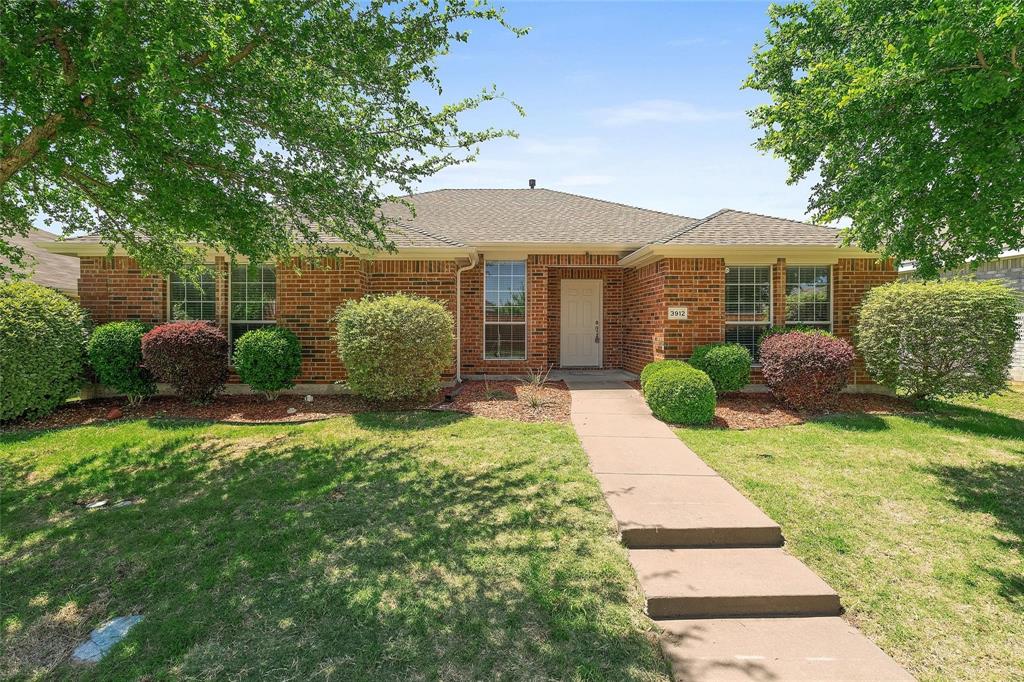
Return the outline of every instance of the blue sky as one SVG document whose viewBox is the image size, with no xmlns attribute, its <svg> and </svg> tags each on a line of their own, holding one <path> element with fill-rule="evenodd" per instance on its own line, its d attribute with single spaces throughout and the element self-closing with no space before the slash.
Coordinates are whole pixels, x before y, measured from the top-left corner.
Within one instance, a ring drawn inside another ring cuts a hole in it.
<svg viewBox="0 0 1024 682">
<path fill-rule="evenodd" d="M 521 137 L 484 144 L 477 163 L 447 170 L 420 185 L 422 190 L 444 187 L 524 187 L 532 176 L 542 186 L 697 217 L 727 207 L 799 219 L 804 219 L 810 182 L 788 186 L 786 163 L 763 155 L 751 146 L 756 137 L 744 112 L 765 100 L 763 94 L 739 88 L 749 70 L 748 57 L 767 27 L 766 2 L 533 2 L 509 0 L 503 3 L 512 24 L 532 27 L 529 35 L 518 39 L 499 27 L 473 23 L 470 41 L 439 61 L 446 99 L 472 94 L 493 83 L 528 111 L 523 119 L 505 102 L 492 103 L 464 118 L 468 124 L 515 128 Z"/>
</svg>

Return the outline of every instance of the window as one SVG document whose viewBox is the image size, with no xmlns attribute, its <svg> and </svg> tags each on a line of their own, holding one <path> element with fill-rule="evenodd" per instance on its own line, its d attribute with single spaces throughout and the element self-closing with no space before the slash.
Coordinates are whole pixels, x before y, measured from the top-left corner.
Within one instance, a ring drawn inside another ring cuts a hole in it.
<svg viewBox="0 0 1024 682">
<path fill-rule="evenodd" d="M 832 324 L 830 286 L 830 266 L 787 266 L 786 287 L 786 324 L 803 325 L 831 329 Z"/>
<path fill-rule="evenodd" d="M 490 261 L 485 264 L 484 355 L 485 359 L 526 359 L 526 307 L 525 278 L 526 263 L 521 261 Z"/>
<path fill-rule="evenodd" d="M 748 349 L 756 362 L 759 349 L 759 338 L 771 323 L 771 268 L 767 266 L 728 266 L 726 270 L 725 295 L 726 328 L 725 337 L 726 342 L 741 344 Z"/>
<path fill-rule="evenodd" d="M 251 329 L 273 325 L 276 319 L 276 273 L 274 265 L 235 265 L 231 268 L 230 291 L 230 338 L 232 342 Z"/>
<path fill-rule="evenodd" d="M 181 320 L 200 320 L 211 321 L 215 320 L 215 308 L 216 288 L 214 274 L 207 271 L 200 276 L 198 284 L 187 278 L 174 274 L 169 276 L 169 319 L 176 321 Z"/>
</svg>

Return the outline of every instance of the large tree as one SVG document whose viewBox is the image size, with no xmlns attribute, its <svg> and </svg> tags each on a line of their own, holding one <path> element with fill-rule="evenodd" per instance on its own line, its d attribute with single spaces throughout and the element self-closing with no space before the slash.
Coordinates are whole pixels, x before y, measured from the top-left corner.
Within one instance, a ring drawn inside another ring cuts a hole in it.
<svg viewBox="0 0 1024 682">
<path fill-rule="evenodd" d="M 821 175 L 810 196 L 810 209 L 820 221 L 850 219 L 849 240 L 900 260 L 916 260 L 925 275 L 974 259 L 990 259 L 1006 249 L 1024 248 L 1024 5 L 1018 0 L 821 0 L 771 6 L 766 41 L 757 47 L 751 60 L 753 70 L 745 86 L 768 93 L 771 102 L 751 111 L 752 122 L 762 131 L 757 146 L 788 161 L 793 183 L 816 171 Z"/>
<path fill-rule="evenodd" d="M 22 253 L 4 238 L 23 231 L 40 215 L 71 230 L 97 231 L 107 243 L 120 245 L 149 269 L 195 271 L 202 252 L 187 245 L 201 244 L 262 261 L 301 250 L 325 253 L 325 233 L 358 247 L 387 247 L 389 243 L 379 209 L 390 193 L 406 193 L 422 178 L 471 157 L 478 143 L 504 133 L 498 130 L 463 130 L 458 115 L 500 95 L 491 87 L 477 96 L 434 107 L 424 101 L 441 99 L 435 59 L 468 38 L 467 20 L 503 21 L 501 11 L 471 0 L 249 0 L 5 0 L 0 11 L 0 253 L 19 263 Z"/>
</svg>

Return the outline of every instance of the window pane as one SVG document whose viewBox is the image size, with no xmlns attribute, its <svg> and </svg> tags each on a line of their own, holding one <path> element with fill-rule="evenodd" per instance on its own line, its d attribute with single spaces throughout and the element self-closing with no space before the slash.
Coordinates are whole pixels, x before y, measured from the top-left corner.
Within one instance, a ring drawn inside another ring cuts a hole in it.
<svg viewBox="0 0 1024 682">
<path fill-rule="evenodd" d="M 234 265 L 232 269 L 231 304 L 231 322 L 270 323 L 276 318 L 276 273 L 273 265 Z M 233 329 L 239 325 L 232 325 Z"/>
<path fill-rule="evenodd" d="M 485 357 L 493 359 L 525 358 L 525 333 L 526 307 L 525 276 L 526 264 L 522 261 L 490 261 L 485 264 Z"/>
<path fill-rule="evenodd" d="M 525 359 L 525 324 L 485 324 L 485 357 L 489 359 Z"/>
<path fill-rule="evenodd" d="M 831 324 L 831 306 L 829 301 L 830 271 L 829 266 L 788 266 L 787 270 L 786 299 L 786 322 L 793 324 L 808 324 L 828 328 Z"/>
<path fill-rule="evenodd" d="M 771 296 L 771 272 L 768 266 L 730 266 L 726 272 L 725 303 L 726 320 L 732 322 L 767 322 L 770 316 Z"/>
<path fill-rule="evenodd" d="M 215 297 L 216 285 L 213 273 L 207 272 L 200 276 L 198 285 L 190 280 L 175 274 L 169 276 L 169 304 L 171 320 L 202 320 L 213 321 L 215 317 Z"/>
<path fill-rule="evenodd" d="M 756 363 L 759 357 L 759 338 L 769 326 L 765 325 L 727 325 L 725 333 L 725 341 L 729 343 L 737 343 L 747 348 Z"/>
</svg>

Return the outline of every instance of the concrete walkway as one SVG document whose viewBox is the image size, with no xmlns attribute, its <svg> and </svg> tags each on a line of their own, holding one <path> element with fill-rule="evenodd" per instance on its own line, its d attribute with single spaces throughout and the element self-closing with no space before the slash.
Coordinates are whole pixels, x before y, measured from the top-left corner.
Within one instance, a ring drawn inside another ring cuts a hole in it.
<svg viewBox="0 0 1024 682">
<path fill-rule="evenodd" d="M 613 514 L 646 597 L 648 615 L 661 626 L 663 647 L 677 681 L 700 682 L 727 680 L 913 680 L 911 676 L 841 617 L 840 596 L 807 567 L 782 549 L 783 539 L 779 526 L 704 463 L 666 425 L 652 416 L 640 394 L 615 375 L 569 372 L 559 376 L 571 388 L 572 421 Z"/>
</svg>

